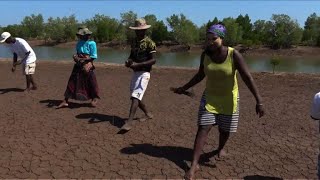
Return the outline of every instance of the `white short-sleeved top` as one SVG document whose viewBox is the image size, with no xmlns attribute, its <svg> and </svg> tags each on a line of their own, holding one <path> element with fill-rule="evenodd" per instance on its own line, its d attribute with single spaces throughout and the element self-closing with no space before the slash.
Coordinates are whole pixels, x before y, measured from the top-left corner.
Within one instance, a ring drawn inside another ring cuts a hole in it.
<svg viewBox="0 0 320 180">
<path fill-rule="evenodd" d="M 23 62 L 21 63 L 25 64 L 29 64 L 32 63 L 36 61 L 36 55 L 32 48 L 31 47 L 24 39 L 20 38 L 15 38 L 16 40 L 16 42 L 11 44 L 9 44 L 9 48 L 11 49 L 12 53 L 16 53 L 20 59 L 24 58 L 26 55 L 26 53 L 30 51 L 30 53 L 27 59 Z"/>
<path fill-rule="evenodd" d="M 312 105 L 311 110 L 311 114 L 310 114 L 312 118 L 316 120 L 320 120 L 320 92 L 316 93 L 318 94 L 314 94 L 316 95 L 314 96 Z M 319 132 L 320 130 L 320 122 L 319 124 Z"/>
</svg>

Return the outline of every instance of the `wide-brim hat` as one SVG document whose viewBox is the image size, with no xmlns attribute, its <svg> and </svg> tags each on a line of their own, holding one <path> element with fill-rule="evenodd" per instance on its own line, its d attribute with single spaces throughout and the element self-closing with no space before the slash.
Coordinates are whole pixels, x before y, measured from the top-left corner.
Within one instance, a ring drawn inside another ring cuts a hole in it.
<svg viewBox="0 0 320 180">
<path fill-rule="evenodd" d="M 141 18 L 135 20 L 135 25 L 133 26 L 128 27 L 133 30 L 142 30 L 147 29 L 151 27 L 152 26 L 147 24 L 145 19 Z"/>
<path fill-rule="evenodd" d="M 87 28 L 78 28 L 78 32 L 75 34 L 83 36 L 84 35 L 90 35 L 93 33 Z"/>
</svg>

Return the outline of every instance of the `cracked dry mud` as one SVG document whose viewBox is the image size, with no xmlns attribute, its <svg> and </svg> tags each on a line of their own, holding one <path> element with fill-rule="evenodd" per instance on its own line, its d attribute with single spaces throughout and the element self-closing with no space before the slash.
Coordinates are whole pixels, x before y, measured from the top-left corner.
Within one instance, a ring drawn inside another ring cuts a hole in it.
<svg viewBox="0 0 320 180">
<path fill-rule="evenodd" d="M 182 69 L 154 68 L 151 75 L 151 80 L 144 100 L 155 118 L 144 122 L 135 121 L 133 129 L 125 134 L 118 134 L 119 129 L 128 115 L 130 103 L 129 98 L 129 84 L 131 76 L 131 71 L 121 66 L 97 64 L 97 77 L 101 92 L 101 99 L 96 108 L 91 108 L 87 105 L 74 101 L 70 107 L 57 110 L 53 107 L 63 100 L 63 95 L 72 67 L 72 63 L 38 62 L 35 78 L 39 86 L 38 91 L 22 92 L 25 85 L 25 80 L 20 71 L 20 66 L 14 74 L 10 72 L 10 61 L 0 62 L 0 110 L 0 178 L 142 178 L 147 179 L 182 178 L 191 161 L 193 144 L 197 128 L 196 123 L 198 105 L 204 86 L 204 82 L 193 88 L 195 98 L 173 94 L 168 88 L 182 85 L 192 77 L 196 70 Z M 252 178 L 256 177 L 295 178 L 315 179 L 318 149 L 318 123 L 310 119 L 309 111 L 313 95 L 320 90 L 320 76 L 316 74 L 293 74 L 279 73 L 275 75 L 268 73 L 252 73 L 263 98 L 266 114 L 263 118 L 259 119 L 255 113 L 255 100 L 243 82 L 239 79 L 240 95 L 240 120 L 238 132 L 232 135 L 226 147 L 229 156 L 224 161 L 216 161 L 212 158 L 205 158 L 208 153 L 215 149 L 218 143 L 217 129 L 213 128 L 204 149 L 204 154 L 201 161 L 201 170 L 197 172 L 196 178 Z M 139 111 L 137 117 L 144 115 Z"/>
</svg>

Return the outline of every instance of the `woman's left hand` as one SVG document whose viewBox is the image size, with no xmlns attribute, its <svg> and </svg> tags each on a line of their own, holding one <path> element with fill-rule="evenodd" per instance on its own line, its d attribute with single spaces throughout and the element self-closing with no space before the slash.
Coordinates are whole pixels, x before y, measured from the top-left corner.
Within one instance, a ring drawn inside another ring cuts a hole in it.
<svg viewBox="0 0 320 180">
<path fill-rule="evenodd" d="M 259 118 L 263 116 L 264 114 L 264 109 L 262 104 L 257 104 L 256 107 L 256 112 L 259 116 Z"/>
</svg>

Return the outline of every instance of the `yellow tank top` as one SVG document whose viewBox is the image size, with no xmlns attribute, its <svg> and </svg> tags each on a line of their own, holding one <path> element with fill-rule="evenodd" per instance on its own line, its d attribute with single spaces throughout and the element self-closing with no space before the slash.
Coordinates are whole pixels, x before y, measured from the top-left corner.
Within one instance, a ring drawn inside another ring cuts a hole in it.
<svg viewBox="0 0 320 180">
<path fill-rule="evenodd" d="M 204 71 L 207 77 L 205 95 L 206 99 L 206 103 L 205 107 L 208 111 L 213 113 L 220 114 L 231 115 L 236 112 L 238 104 L 237 100 L 238 96 L 238 86 L 236 74 L 236 69 L 233 60 L 233 53 L 234 49 L 228 46 L 228 53 L 227 57 L 223 63 L 214 63 L 207 54 L 204 58 Z"/>
</svg>

